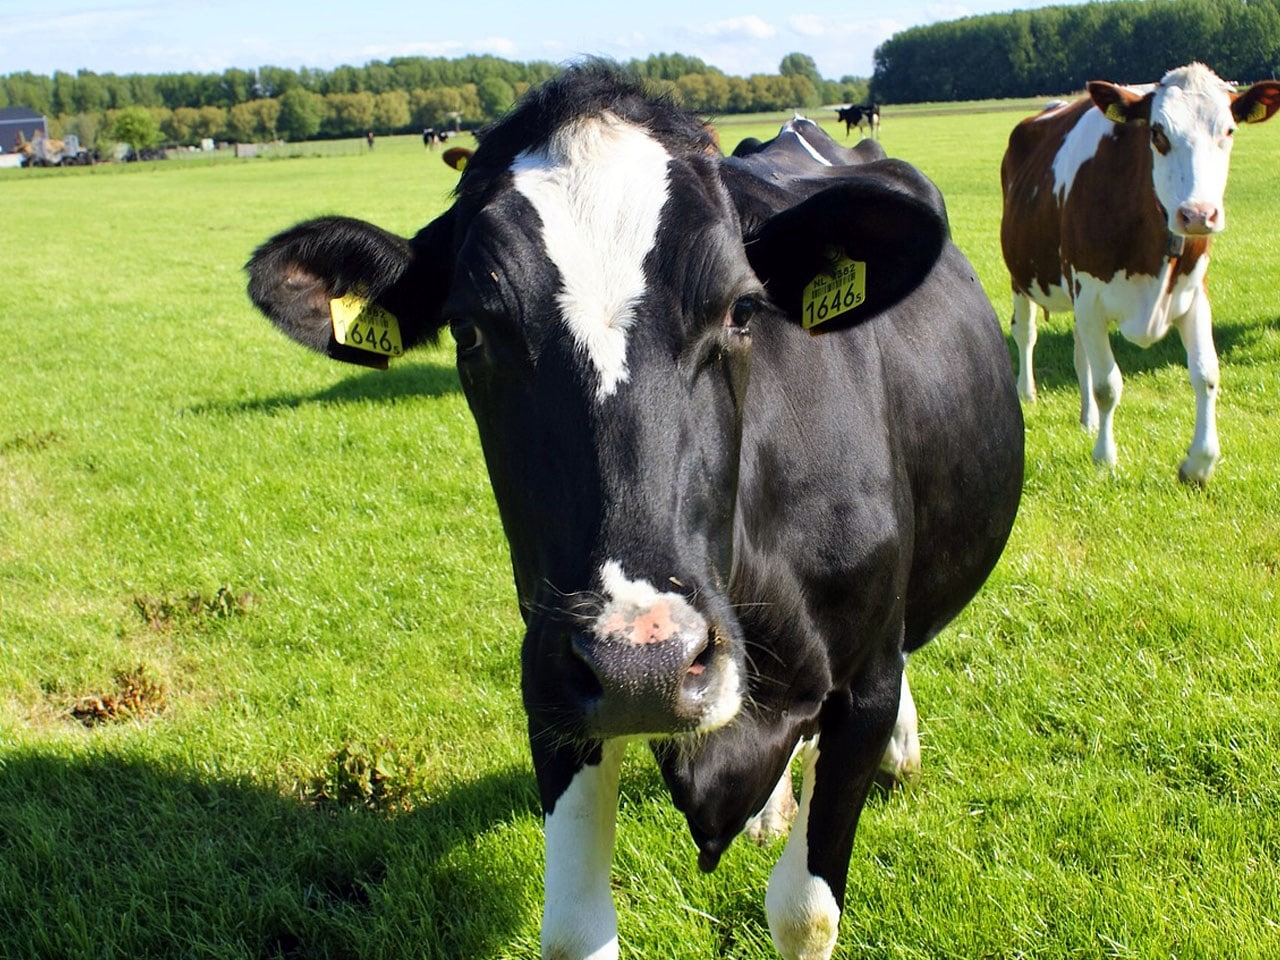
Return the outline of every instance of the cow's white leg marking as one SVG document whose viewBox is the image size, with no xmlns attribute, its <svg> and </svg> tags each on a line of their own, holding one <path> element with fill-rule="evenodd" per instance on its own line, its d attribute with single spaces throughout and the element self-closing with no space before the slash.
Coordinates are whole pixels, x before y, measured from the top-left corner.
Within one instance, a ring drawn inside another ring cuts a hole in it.
<svg viewBox="0 0 1280 960">
<path fill-rule="evenodd" d="M 1033 365 L 1033 354 L 1037 339 L 1037 307 L 1034 301 L 1024 294 L 1016 292 L 1013 295 L 1013 311 L 1011 323 L 1011 332 L 1018 349 L 1017 389 L 1020 396 L 1024 401 L 1033 402 L 1036 398 L 1036 390 Z"/>
<path fill-rule="evenodd" d="M 578 348 L 587 355 L 599 375 L 597 398 L 603 400 L 628 379 L 627 338 L 636 305 L 647 289 L 643 262 L 656 239 L 663 206 L 667 200 L 669 155 L 661 144 L 637 126 L 609 115 L 569 125 L 556 133 L 544 149 L 520 154 L 511 167 L 515 188 L 532 203 L 541 219 L 545 249 L 561 275 L 560 305 L 565 322 Z"/>
<path fill-rule="evenodd" d="M 798 811 L 798 805 L 794 795 L 791 771 L 791 760 L 789 760 L 779 780 L 763 808 L 748 820 L 745 830 L 754 841 L 763 843 L 786 834 Z M 792 759 L 803 748 L 799 743 L 792 755 Z"/>
<path fill-rule="evenodd" d="M 581 768 L 544 821 L 546 851 L 545 896 L 541 938 L 543 960 L 616 960 L 618 955 L 617 922 L 609 879 L 614 841 L 619 772 L 626 741 L 614 740 L 603 744 L 601 763 Z"/>
<path fill-rule="evenodd" d="M 1079 421 L 1082 428 L 1092 434 L 1098 430 L 1098 411 L 1093 392 L 1093 377 L 1080 335 L 1078 327 L 1073 327 L 1073 358 L 1079 384 L 1080 398 L 1080 408 Z"/>
<path fill-rule="evenodd" d="M 1091 300 L 1086 302 L 1076 301 L 1076 328 L 1092 377 L 1092 397 L 1097 406 L 1098 420 L 1098 433 L 1093 453 L 1093 461 L 1112 468 L 1118 463 L 1113 424 L 1115 411 L 1120 402 L 1123 386 L 1121 373 L 1115 362 L 1110 344 L 1105 313 Z"/>
<path fill-rule="evenodd" d="M 771 873 L 766 898 L 766 911 L 773 942 L 784 960 L 827 960 L 834 949 L 839 929 L 840 911 L 827 881 L 810 873 L 808 867 L 808 819 L 814 788 L 820 744 L 816 741 L 802 750 L 803 778 L 799 810 L 783 854 Z"/>
<path fill-rule="evenodd" d="M 1188 368 L 1196 400 L 1196 415 L 1193 437 L 1185 459 L 1179 468 L 1179 477 L 1185 482 L 1200 484 L 1208 483 L 1220 454 L 1216 420 L 1216 405 L 1219 389 L 1219 363 L 1212 336 L 1211 309 L 1208 299 L 1202 288 L 1198 292 L 1190 310 L 1175 322 L 1187 353 Z"/>
<path fill-rule="evenodd" d="M 918 735 L 918 715 L 907 679 L 905 657 L 897 719 L 889 742 L 880 764 L 880 770 L 901 783 L 908 783 L 918 778 L 921 767 L 921 756 Z"/>
</svg>

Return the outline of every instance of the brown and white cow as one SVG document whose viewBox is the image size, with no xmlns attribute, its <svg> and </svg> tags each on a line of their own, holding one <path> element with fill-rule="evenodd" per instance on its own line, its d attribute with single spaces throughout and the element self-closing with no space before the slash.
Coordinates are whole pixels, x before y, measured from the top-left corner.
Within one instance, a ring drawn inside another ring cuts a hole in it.
<svg viewBox="0 0 1280 960">
<path fill-rule="evenodd" d="M 1018 124 L 1010 137 L 1001 172 L 1004 202 L 1001 241 L 1013 288 L 1012 332 L 1019 351 L 1018 391 L 1025 401 L 1036 398 L 1032 359 L 1036 336 L 1036 305 L 1048 312 L 1075 310 L 1075 363 L 1080 385 L 1082 426 L 1098 431 L 1093 460 L 1113 467 L 1117 459 L 1112 420 L 1123 383 L 1108 340 L 1108 324 L 1114 322 L 1126 338 L 1145 348 L 1176 328 L 1183 339 L 1196 398 L 1195 432 L 1178 475 L 1185 482 L 1205 484 L 1220 457 L 1215 411 L 1220 371 L 1211 331 L 1211 311 L 1205 284 L 1211 237 L 1225 227 L 1223 203 L 1233 136 L 1238 124 L 1266 121 L 1280 106 L 1280 82 L 1264 81 L 1239 94 L 1204 65 L 1195 63 L 1168 72 L 1158 84 L 1125 86 L 1099 81 L 1088 83 L 1088 97 L 1053 107 Z"/>
</svg>

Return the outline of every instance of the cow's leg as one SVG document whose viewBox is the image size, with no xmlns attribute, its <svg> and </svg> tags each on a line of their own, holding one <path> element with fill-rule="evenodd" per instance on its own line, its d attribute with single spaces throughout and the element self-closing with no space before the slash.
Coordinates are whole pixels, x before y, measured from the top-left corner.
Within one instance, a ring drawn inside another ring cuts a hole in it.
<svg viewBox="0 0 1280 960">
<path fill-rule="evenodd" d="M 618 953 L 616 913 L 612 898 L 609 878 L 614 841 L 619 772 L 625 741 L 606 741 L 585 765 L 560 754 L 539 750 L 535 741 L 534 759 L 543 800 L 546 853 L 544 909 L 541 936 L 543 960 L 616 960 Z"/>
<path fill-rule="evenodd" d="M 1212 336 L 1211 309 L 1207 296 L 1199 289 L 1188 313 L 1174 321 L 1187 352 L 1188 368 L 1196 400 L 1196 414 L 1193 438 L 1179 470 L 1179 477 L 1183 482 L 1203 485 L 1209 481 L 1220 453 L 1216 421 L 1216 405 L 1219 389 L 1219 363 Z"/>
<path fill-rule="evenodd" d="M 896 719 L 901 682 L 901 658 L 895 652 L 886 664 L 868 668 L 852 690 L 832 694 L 823 706 L 818 741 L 804 751 L 804 770 L 799 811 L 783 854 L 771 874 L 766 899 L 766 911 L 774 944 L 785 960 L 827 960 L 835 946 L 856 824 Z"/>
<path fill-rule="evenodd" d="M 1078 328 L 1073 328 L 1073 354 L 1074 364 L 1078 379 L 1080 396 L 1080 411 L 1079 418 L 1082 428 L 1091 433 L 1097 432 L 1099 419 L 1098 410 L 1093 391 L 1093 377 Z"/>
<path fill-rule="evenodd" d="M 751 839 L 759 843 L 763 843 L 786 834 L 798 811 L 798 807 L 794 794 L 790 761 L 786 766 L 764 807 L 747 821 L 745 831 Z M 798 752 L 803 747 L 796 747 Z"/>
<path fill-rule="evenodd" d="M 1018 354 L 1017 388 L 1020 397 L 1025 401 L 1031 402 L 1036 400 L 1036 389 L 1033 364 L 1033 356 L 1037 338 L 1037 306 L 1031 298 L 1019 292 L 1013 292 L 1013 312 L 1011 322 L 1011 332 L 1017 346 Z"/>
<path fill-rule="evenodd" d="M 1076 331 L 1091 377 L 1091 395 L 1097 409 L 1098 432 L 1093 453 L 1094 462 L 1111 467 L 1115 466 L 1117 458 L 1113 427 L 1114 413 L 1120 401 L 1123 387 L 1121 373 L 1115 362 L 1108 334 L 1105 315 L 1100 311 L 1083 308 L 1078 301 L 1076 308 Z M 1083 415 L 1084 399 L 1082 395 L 1082 422 L 1087 426 Z"/>
<path fill-rule="evenodd" d="M 921 768 L 921 756 L 918 735 L 918 715 L 908 683 L 906 669 L 906 656 L 904 661 L 897 718 L 887 747 L 880 761 L 878 780 L 888 788 L 901 784 L 914 782 L 919 776 Z"/>
</svg>

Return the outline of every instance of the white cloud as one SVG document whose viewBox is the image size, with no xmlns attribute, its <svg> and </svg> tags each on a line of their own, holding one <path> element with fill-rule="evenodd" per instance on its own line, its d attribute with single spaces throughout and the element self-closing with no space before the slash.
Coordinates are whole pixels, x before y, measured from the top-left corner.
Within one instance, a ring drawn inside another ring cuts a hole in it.
<svg viewBox="0 0 1280 960">
<path fill-rule="evenodd" d="M 692 28 L 692 33 L 718 39 L 729 39 L 738 38 L 758 40 L 772 39 L 777 33 L 777 29 L 756 15 L 749 15 L 744 17 L 731 18 L 703 24 Z"/>
</svg>

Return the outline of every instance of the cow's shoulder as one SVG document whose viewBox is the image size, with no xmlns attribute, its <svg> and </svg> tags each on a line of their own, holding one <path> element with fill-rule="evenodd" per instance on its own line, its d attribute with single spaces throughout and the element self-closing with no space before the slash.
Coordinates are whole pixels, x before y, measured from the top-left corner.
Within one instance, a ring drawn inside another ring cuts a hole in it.
<svg viewBox="0 0 1280 960">
<path fill-rule="evenodd" d="M 1011 132 L 1002 164 L 1002 181 L 1006 191 L 1016 178 L 1030 176 L 1039 177 L 1052 167 L 1055 158 L 1072 133 L 1093 108 L 1092 103 L 1088 98 L 1081 98 L 1073 102 L 1052 104 L 1040 113 L 1020 121 Z"/>
</svg>

